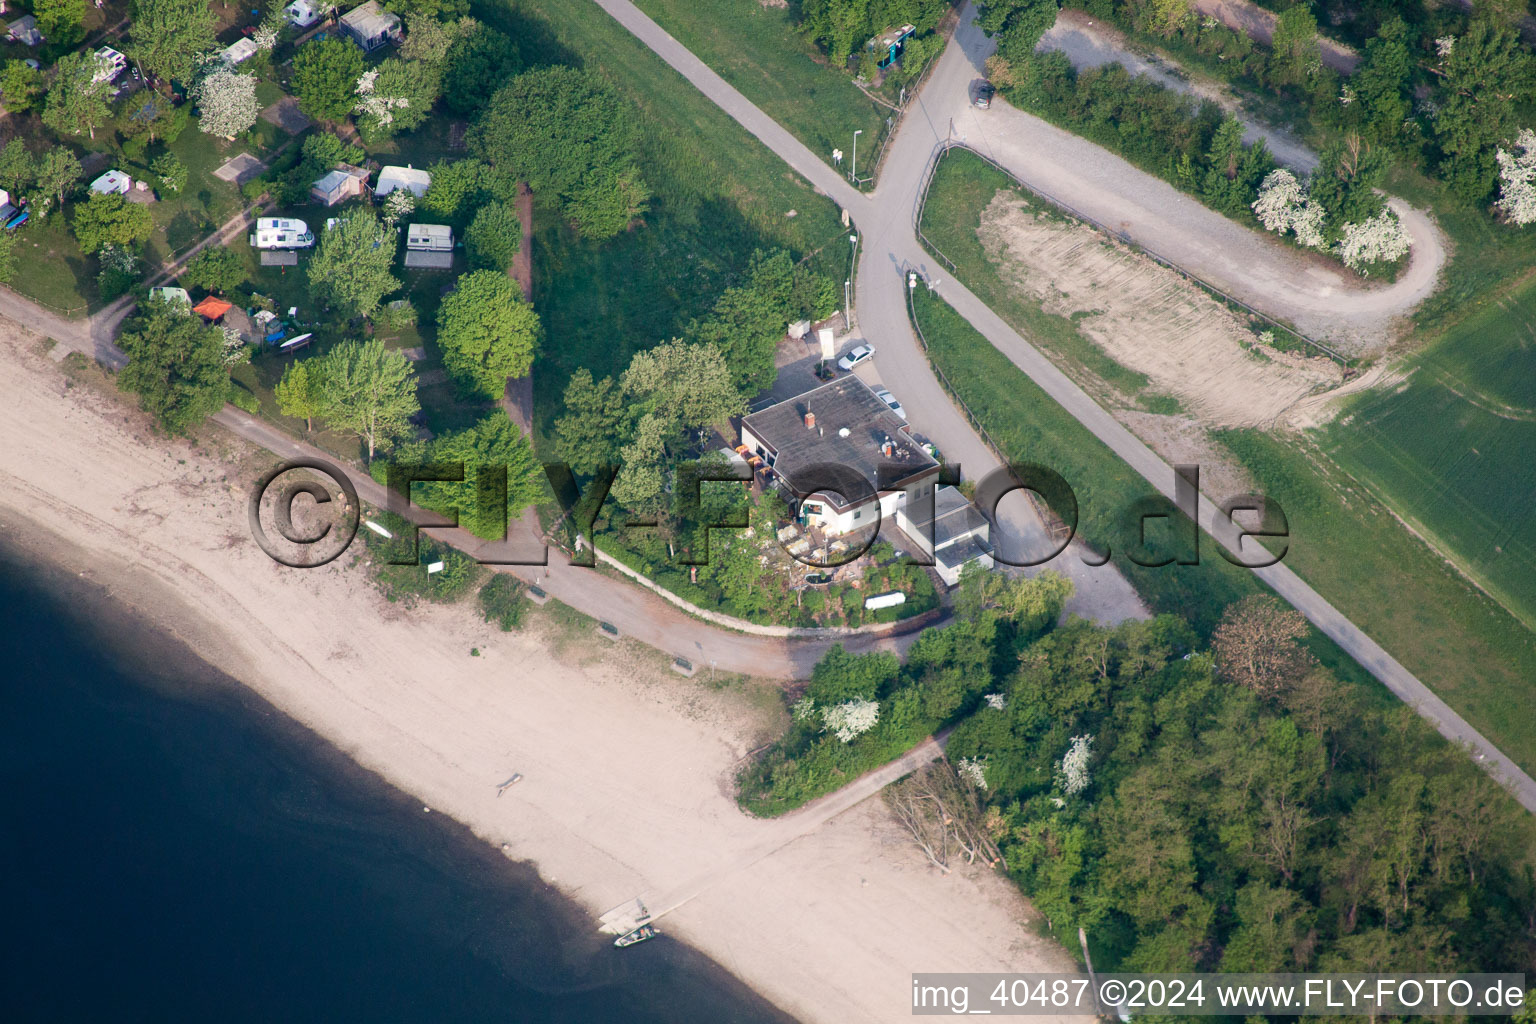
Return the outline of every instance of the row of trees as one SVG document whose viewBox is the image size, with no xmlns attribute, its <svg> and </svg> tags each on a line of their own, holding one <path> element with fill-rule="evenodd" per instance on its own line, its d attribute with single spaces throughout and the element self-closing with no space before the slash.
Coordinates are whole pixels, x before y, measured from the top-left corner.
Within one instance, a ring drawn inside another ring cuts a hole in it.
<svg viewBox="0 0 1536 1024">
<path fill-rule="evenodd" d="M 1368 143 L 1436 174 L 1456 196 L 1473 203 L 1485 203 L 1499 185 L 1497 152 L 1515 142 L 1520 108 L 1530 102 L 1536 81 L 1536 65 L 1509 10 L 1483 3 L 1472 5 L 1472 15 L 1456 5 L 1439 5 L 1432 12 L 1417 3 L 1352 12 L 1344 24 L 1363 26 L 1360 64 L 1345 77 L 1323 64 L 1317 18 L 1311 4 L 1289 4 L 1279 11 L 1272 41 L 1264 47 L 1212 18 L 1200 18 L 1189 0 L 1066 0 L 1096 17 L 1163 42 L 1211 71 L 1284 96 L 1303 107 L 1316 125 L 1337 133 L 1353 133 Z M 1049 26 L 1056 0 L 993 0 L 985 14 L 994 30 L 1010 19 Z M 1025 58 L 1025 32 L 1009 56 Z"/>
<path fill-rule="evenodd" d="M 857 51 L 870 38 L 879 32 L 905 24 L 912 24 L 921 32 L 933 29 L 950 7 L 946 0 L 806 0 L 800 7 L 800 29 L 821 46 L 834 59 L 840 61 Z"/>
<path fill-rule="evenodd" d="M 1252 596 L 1229 608 L 1206 650 L 1197 635 L 1172 615 L 1106 627 L 1075 619 L 1054 628 L 1068 586 L 1047 576 L 1016 582 L 966 574 L 955 625 L 922 634 L 902 667 L 886 655 L 854 656 L 835 648 L 816 668 L 786 737 L 740 775 L 742 805 L 759 813 L 780 813 L 900 753 L 944 723 L 957 723 L 948 743 L 948 777 L 922 776 L 888 794 L 898 823 L 941 868 L 960 858 L 997 864 L 1007 870 L 1059 933 L 1084 927 L 1099 969 L 1176 972 L 1523 970 L 1536 954 L 1536 883 L 1524 862 L 1518 811 L 1504 792 L 1402 706 L 1383 707 L 1319 666 L 1304 644 L 1308 623 L 1270 597 Z"/>
</svg>

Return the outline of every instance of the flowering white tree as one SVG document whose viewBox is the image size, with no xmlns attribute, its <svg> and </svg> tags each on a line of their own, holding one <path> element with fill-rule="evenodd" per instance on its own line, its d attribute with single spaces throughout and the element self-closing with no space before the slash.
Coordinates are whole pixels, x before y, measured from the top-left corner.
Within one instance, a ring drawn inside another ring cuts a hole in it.
<svg viewBox="0 0 1536 1024">
<path fill-rule="evenodd" d="M 800 698 L 791 708 L 793 718 L 798 721 L 809 720 L 815 713 L 815 705 L 813 699 L 808 695 Z"/>
<path fill-rule="evenodd" d="M 976 758 L 961 758 L 956 767 L 957 774 L 963 779 L 979 789 L 984 790 L 988 789 L 985 774 L 985 762 Z"/>
<path fill-rule="evenodd" d="M 259 111 L 256 95 L 256 77 L 238 73 L 225 66 L 212 71 L 202 78 L 197 87 L 197 101 L 200 112 L 200 127 L 203 132 L 230 139 L 247 130 L 255 123 Z"/>
<path fill-rule="evenodd" d="M 1001 711 L 1006 709 L 1006 696 L 1000 693 L 986 694 L 984 698 L 988 708 Z"/>
<path fill-rule="evenodd" d="M 236 329 L 229 326 L 220 326 L 224 339 L 224 365 L 229 366 L 244 362 L 249 358 L 249 353 L 245 347 L 245 343 Z"/>
<path fill-rule="evenodd" d="M 1495 153 L 1499 165 L 1500 195 L 1495 207 L 1512 223 L 1522 227 L 1536 220 L 1536 156 L 1536 133 L 1529 128 L 1520 129 L 1515 142 L 1518 153 L 1512 153 L 1500 148 Z"/>
<path fill-rule="evenodd" d="M 358 100 L 354 110 L 360 115 L 371 118 L 377 126 L 389 125 L 394 119 L 394 110 L 408 108 L 411 102 L 407 97 L 385 95 L 378 92 L 376 86 L 379 75 L 379 69 L 372 69 L 365 72 L 358 80 L 355 90 Z"/>
<path fill-rule="evenodd" d="M 1064 793 L 1074 795 L 1087 788 L 1091 780 L 1088 765 L 1092 755 L 1093 736 L 1089 733 L 1072 738 L 1069 748 L 1058 765 L 1058 778 Z"/>
<path fill-rule="evenodd" d="M 1456 37 L 1450 35 L 1436 38 L 1435 43 L 1438 59 L 1442 62 L 1450 58 L 1453 53 L 1456 41 Z"/>
<path fill-rule="evenodd" d="M 847 743 L 871 729 L 878 723 L 879 707 L 878 702 L 855 698 L 822 710 L 823 720 L 826 728 L 834 732 L 842 742 Z"/>
<path fill-rule="evenodd" d="M 1351 269 L 1364 274 L 1368 265 L 1378 262 L 1394 262 L 1408 253 L 1411 244 L 1409 236 L 1395 215 L 1388 209 L 1378 215 L 1360 223 L 1346 225 L 1337 252 L 1342 261 Z"/>
<path fill-rule="evenodd" d="M 1310 247 L 1320 247 L 1324 244 L 1323 229 L 1326 213 L 1319 204 L 1310 199 L 1306 187 L 1288 170 L 1281 168 L 1270 172 L 1260 184 L 1258 196 L 1252 205 L 1255 214 L 1266 229 L 1278 233 L 1293 232 L 1300 243 Z"/>
<path fill-rule="evenodd" d="M 392 228 L 402 219 L 414 212 L 416 205 L 416 196 L 408 189 L 401 188 L 393 191 L 387 196 L 383 205 L 382 218 L 387 225 Z"/>
<path fill-rule="evenodd" d="M 258 50 L 264 52 L 271 51 L 275 46 L 278 35 L 277 28 L 269 22 L 263 24 L 255 30 L 251 37 Z"/>
</svg>

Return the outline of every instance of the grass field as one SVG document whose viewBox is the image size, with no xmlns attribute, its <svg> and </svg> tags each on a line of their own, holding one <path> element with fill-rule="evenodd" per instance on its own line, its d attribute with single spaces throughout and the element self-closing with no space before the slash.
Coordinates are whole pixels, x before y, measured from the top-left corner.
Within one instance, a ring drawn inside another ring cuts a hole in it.
<svg viewBox="0 0 1536 1024">
<path fill-rule="evenodd" d="M 872 170 L 873 161 L 889 110 L 866 97 L 854 84 L 849 75 L 828 65 L 818 48 L 797 30 L 793 17 L 799 6 L 774 6 L 740 0 L 636 0 L 642 10 L 717 73 L 830 165 L 833 149 L 843 150 L 845 170 L 852 157 L 853 132 L 863 130 L 859 140 L 860 164 Z"/>
<path fill-rule="evenodd" d="M 1361 395 L 1323 435 L 1328 453 L 1377 491 L 1436 546 L 1447 552 L 1530 628 L 1536 629 L 1536 518 L 1528 508 L 1536 487 L 1536 342 L 1536 284 L 1531 284 L 1453 327 L 1437 344 L 1412 361 L 1407 386 Z"/>
<path fill-rule="evenodd" d="M 1536 770 L 1536 719 L 1526 711 L 1536 700 L 1536 636 L 1502 606 L 1478 590 L 1393 517 L 1377 495 L 1392 486 L 1417 494 L 1411 475 L 1455 469 L 1449 480 L 1482 481 L 1468 491 L 1487 509 L 1513 511 L 1499 538 L 1530 538 L 1519 504 L 1533 492 L 1531 469 L 1519 461 L 1531 450 L 1531 423 L 1490 417 L 1464 401 L 1454 413 L 1431 370 L 1402 394 L 1363 399 L 1364 408 L 1323 435 L 1321 449 L 1308 439 L 1279 439 L 1254 431 L 1224 431 L 1217 438 L 1291 518 L 1288 564 L 1527 770 Z M 1527 358 L 1528 333 L 1519 316 L 1492 311 L 1465 321 L 1422 360 L 1471 381 L 1503 381 L 1503 386 L 1487 385 L 1484 393 L 1507 403 L 1525 394 L 1532 374 L 1514 372 Z M 924 232 L 960 266 L 959 276 L 989 303 L 1004 287 L 973 234 L 991 194 L 979 160 L 971 168 L 938 176 L 924 218 Z M 1486 530 L 1497 527 L 1496 510 L 1473 522 L 1445 503 L 1432 504 L 1433 488 L 1425 493 L 1426 520 L 1457 540 L 1481 531 L 1483 550 L 1491 552 Z M 1081 495 L 1091 482 L 1118 490 L 1128 470 L 1099 461 L 1069 478 Z M 1031 340 L 1040 338 L 1037 307 L 1033 317 L 1020 315 L 1020 303 L 1003 301 L 993 307 Z M 1134 573 L 1130 577 L 1155 608 L 1167 606 L 1159 590 L 1182 591 Z M 1498 466 L 1454 457 L 1457 447 L 1464 454 L 1482 441 Z M 1055 423 L 1029 443 L 1060 445 L 1064 427 Z M 1012 367 L 997 355 L 997 363 L 965 372 L 966 381 Z M 1083 446 L 1075 442 L 1052 456 L 1075 468 Z M 1062 367 L 1076 376 L 1091 365 L 1068 352 Z M 1373 478 L 1383 464 L 1403 467 L 1383 482 Z M 1006 402 L 1009 389 L 977 382 L 974 387 L 990 386 Z M 1482 315 L 1506 325 L 1492 330 Z"/>
</svg>

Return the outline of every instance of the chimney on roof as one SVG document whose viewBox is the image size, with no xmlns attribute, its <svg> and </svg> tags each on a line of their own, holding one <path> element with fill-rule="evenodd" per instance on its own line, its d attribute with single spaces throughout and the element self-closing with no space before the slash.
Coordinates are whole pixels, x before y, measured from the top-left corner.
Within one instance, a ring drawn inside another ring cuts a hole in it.
<svg viewBox="0 0 1536 1024">
<path fill-rule="evenodd" d="M 814 413 L 808 410 L 804 416 L 804 422 L 807 429 L 814 429 L 816 424 L 816 418 Z"/>
</svg>

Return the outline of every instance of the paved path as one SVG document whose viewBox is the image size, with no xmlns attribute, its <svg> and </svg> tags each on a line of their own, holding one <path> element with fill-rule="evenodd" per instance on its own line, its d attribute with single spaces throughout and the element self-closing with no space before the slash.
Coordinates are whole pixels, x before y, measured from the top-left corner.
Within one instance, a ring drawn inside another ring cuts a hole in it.
<svg viewBox="0 0 1536 1024">
<path fill-rule="evenodd" d="M 961 24 L 924 89 L 897 130 L 876 193 L 860 195 L 809 151 L 626 0 L 597 0 L 600 5 L 803 176 L 846 208 L 862 232 L 858 285 L 860 330 L 879 350 L 876 360 L 883 379 L 900 394 L 911 416 L 947 451 L 958 451 L 968 466 L 990 461 L 969 454 L 982 446 L 979 438 L 950 440 L 958 415 L 932 374 L 905 314 L 905 271 L 913 268 L 941 281 L 939 291 L 957 311 L 1055 400 L 1162 493 L 1173 497 L 1174 470 L 975 296 L 935 269 L 915 238 L 912 220 L 925 188 L 930 158 L 951 134 L 951 123 L 975 125 L 979 143 L 989 136 L 1019 135 L 1016 146 L 994 148 L 991 154 L 1027 179 L 1037 167 L 1054 166 L 1069 185 L 1079 172 L 1075 158 L 1087 150 L 1100 165 L 1114 159 L 1102 150 L 998 102 L 985 113 L 969 107 L 969 89 L 992 46 L 975 27 L 970 6 L 962 13 Z M 1536 814 L 1536 781 L 1471 727 L 1411 673 L 1284 564 L 1256 571 L 1258 576 L 1452 742 L 1466 746 L 1475 760 Z M 1236 526 L 1203 494 L 1197 519 L 1222 546 L 1251 558 L 1260 550 L 1254 545 L 1241 546 Z M 1124 164 L 1116 176 L 1144 189 L 1163 184 Z M 1380 291 L 1333 296 L 1335 305 L 1346 310 Z M 996 113 L 1006 116 L 983 122 L 974 118 Z M 1101 199 L 1115 199 L 1100 183 Z"/>
</svg>

